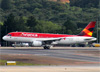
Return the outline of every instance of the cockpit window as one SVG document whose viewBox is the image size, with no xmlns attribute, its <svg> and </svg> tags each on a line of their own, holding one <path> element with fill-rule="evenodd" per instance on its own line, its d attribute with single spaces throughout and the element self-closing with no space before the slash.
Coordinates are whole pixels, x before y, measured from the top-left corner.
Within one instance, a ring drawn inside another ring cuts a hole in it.
<svg viewBox="0 0 100 72">
<path fill-rule="evenodd" d="M 11 34 L 7 34 L 7 36 L 11 36 Z"/>
</svg>

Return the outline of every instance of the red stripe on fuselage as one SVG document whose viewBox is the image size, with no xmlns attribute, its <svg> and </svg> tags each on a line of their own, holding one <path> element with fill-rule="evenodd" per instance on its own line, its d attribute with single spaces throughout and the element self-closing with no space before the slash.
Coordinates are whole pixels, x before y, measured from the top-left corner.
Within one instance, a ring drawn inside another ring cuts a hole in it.
<svg viewBox="0 0 100 72">
<path fill-rule="evenodd" d="M 38 38 L 53 38 L 66 37 L 76 37 L 78 35 L 70 35 L 58 34 L 53 34 L 41 33 L 34 33 L 22 32 L 12 32 L 8 34 L 11 34 L 12 37 L 25 37 Z"/>
</svg>

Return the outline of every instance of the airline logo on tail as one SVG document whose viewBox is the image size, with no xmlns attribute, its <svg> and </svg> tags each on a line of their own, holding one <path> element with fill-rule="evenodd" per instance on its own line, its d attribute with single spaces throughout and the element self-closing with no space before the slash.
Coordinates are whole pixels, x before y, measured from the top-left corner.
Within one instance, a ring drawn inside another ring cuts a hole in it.
<svg viewBox="0 0 100 72">
<path fill-rule="evenodd" d="M 91 37 L 93 33 L 93 32 L 96 22 L 94 21 L 95 22 L 90 22 L 83 30 L 78 36 L 87 36 Z"/>
</svg>

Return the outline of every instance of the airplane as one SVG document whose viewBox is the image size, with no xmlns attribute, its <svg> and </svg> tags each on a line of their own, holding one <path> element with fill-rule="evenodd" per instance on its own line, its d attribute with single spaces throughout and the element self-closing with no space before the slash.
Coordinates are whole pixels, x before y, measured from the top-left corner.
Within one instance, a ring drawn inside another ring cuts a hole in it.
<svg viewBox="0 0 100 72">
<path fill-rule="evenodd" d="M 50 47 L 56 44 L 70 44 L 83 43 L 97 40 L 97 38 L 93 37 L 92 37 L 94 26 L 95 28 L 96 21 L 93 21 L 89 23 L 78 35 L 74 35 L 60 34 L 56 34 L 42 33 L 38 33 L 24 32 L 13 32 L 6 34 L 8 35 L 3 36 L 3 38 L 2 39 L 6 41 L 19 42 L 28 42 L 32 43 L 32 46 L 41 46 L 45 49 L 50 49 Z"/>
</svg>

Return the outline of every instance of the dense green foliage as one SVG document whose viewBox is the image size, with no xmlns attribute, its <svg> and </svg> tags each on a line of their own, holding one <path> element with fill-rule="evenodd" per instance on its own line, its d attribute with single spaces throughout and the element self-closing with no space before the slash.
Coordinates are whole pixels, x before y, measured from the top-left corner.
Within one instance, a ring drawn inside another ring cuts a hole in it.
<svg viewBox="0 0 100 72">
<path fill-rule="evenodd" d="M 4 11 L 5 10 L 11 9 L 11 0 L 2 0 L 1 3 L 1 7 Z"/>
<path fill-rule="evenodd" d="M 50 21 L 39 21 L 39 23 L 35 26 L 35 30 L 38 32 L 51 33 L 59 33 L 61 29 L 60 25 L 55 24 Z"/>
<path fill-rule="evenodd" d="M 46 0 L 0 0 L 0 24 L 2 27 L 1 33 L 2 31 L 2 36 L 10 32 L 15 31 L 21 31 L 38 32 L 55 33 L 75 34 L 79 33 L 82 29 L 83 28 L 91 21 L 97 21 L 97 20 L 99 16 L 99 10 L 98 5 L 99 7 L 98 1 L 100 0 L 69 0 L 72 2 L 69 4 L 63 4 L 59 2 L 54 2 Z M 96 29 L 94 35 L 95 37 L 96 35 Z M 100 29 L 99 30 L 100 32 Z"/>
<path fill-rule="evenodd" d="M 98 2 L 99 4 L 99 0 L 70 0 L 71 4 L 69 5 L 74 6 L 76 6 L 84 8 L 85 6 L 86 8 L 93 7 L 99 7 L 99 6 Z"/>
<path fill-rule="evenodd" d="M 6 9 L 6 12 L 1 6 L 0 13 L 1 14 L 0 17 L 1 18 L 3 19 L 0 19 L 1 21 L 5 21 L 3 20 L 6 19 L 9 14 L 12 13 L 16 16 L 26 16 L 26 17 L 34 15 L 35 18 L 39 20 L 46 20 L 51 21 L 58 24 L 62 24 L 68 19 L 72 19 L 70 20 L 75 21 L 76 25 L 78 23 L 83 23 L 87 22 L 86 23 L 92 20 L 97 20 L 97 19 L 99 12 L 97 6 L 85 7 L 85 8 L 77 7 L 75 7 L 75 4 L 74 3 L 79 3 L 78 4 L 79 6 L 82 5 L 83 2 L 82 1 L 86 2 L 91 0 L 85 0 L 87 1 L 81 0 L 77 1 L 77 0 L 74 1 L 76 2 L 72 3 L 73 2 L 69 3 L 72 5 L 73 3 L 73 5 L 74 6 L 70 6 L 69 4 L 65 4 L 54 2 L 49 1 L 45 0 L 11 0 L 11 5 L 9 6 L 12 6 L 10 10 Z M 91 4 L 94 5 L 96 4 L 97 5 L 99 4 L 95 3 L 96 2 L 98 1 L 95 1 L 95 2 Z M 85 6 L 85 4 L 83 4 L 84 6 Z M 87 6 L 87 2 L 86 5 L 86 6 Z M 5 0 L 1 0 L 3 1 Z M 2 6 L 2 3 L 1 4 Z"/>
</svg>

